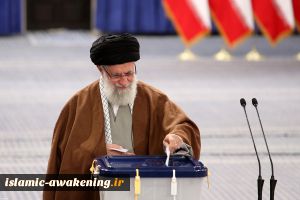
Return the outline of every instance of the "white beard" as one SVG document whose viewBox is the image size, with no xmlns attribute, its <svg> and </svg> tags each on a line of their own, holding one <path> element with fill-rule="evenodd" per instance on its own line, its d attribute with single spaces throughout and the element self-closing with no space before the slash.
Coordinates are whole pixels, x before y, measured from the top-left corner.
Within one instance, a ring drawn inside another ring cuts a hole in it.
<svg viewBox="0 0 300 200">
<path fill-rule="evenodd" d="M 135 75 L 131 83 L 130 82 L 126 89 L 119 89 L 117 85 L 112 84 L 109 80 L 106 73 L 103 73 L 102 75 L 103 79 L 104 89 L 103 91 L 109 102 L 113 105 L 117 105 L 121 106 L 124 105 L 133 104 L 137 93 L 137 79 Z"/>
</svg>

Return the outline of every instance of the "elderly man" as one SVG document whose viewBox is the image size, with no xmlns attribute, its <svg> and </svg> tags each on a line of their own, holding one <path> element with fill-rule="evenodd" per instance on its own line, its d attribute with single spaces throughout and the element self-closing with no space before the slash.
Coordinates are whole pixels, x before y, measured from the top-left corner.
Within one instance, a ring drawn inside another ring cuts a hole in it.
<svg viewBox="0 0 300 200">
<path fill-rule="evenodd" d="M 169 148 L 172 154 L 182 150 L 199 160 L 200 152 L 200 134 L 197 127 L 178 106 L 173 103 L 167 96 L 157 89 L 137 80 L 136 71 L 136 61 L 140 59 L 139 44 L 136 38 L 129 34 L 107 35 L 102 36 L 94 42 L 90 50 L 90 58 L 100 71 L 100 78 L 75 94 L 65 105 L 56 124 L 53 136 L 51 152 L 48 165 L 48 174 L 87 174 L 94 158 L 105 155 L 164 155 L 164 148 Z M 99 199 L 99 192 L 77 191 L 51 191 L 44 193 L 44 199 Z"/>
</svg>

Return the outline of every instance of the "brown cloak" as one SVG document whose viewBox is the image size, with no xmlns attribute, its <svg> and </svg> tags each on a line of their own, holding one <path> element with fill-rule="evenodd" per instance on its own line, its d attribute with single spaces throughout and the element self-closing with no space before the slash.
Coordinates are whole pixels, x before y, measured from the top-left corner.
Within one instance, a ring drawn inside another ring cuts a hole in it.
<svg viewBox="0 0 300 200">
<path fill-rule="evenodd" d="M 99 81 L 95 81 L 75 94 L 66 104 L 63 109 L 56 124 L 54 131 L 50 156 L 48 166 L 47 174 L 87 174 L 94 158 L 101 156 L 106 155 L 106 150 L 104 130 L 104 120 L 103 111 L 99 88 Z M 200 133 L 197 127 L 186 115 L 181 109 L 169 100 L 167 96 L 158 90 L 140 81 L 139 80 L 137 88 L 137 95 L 134 103 L 133 112 L 133 147 L 136 155 L 164 155 L 162 140 L 169 133 L 173 133 L 178 135 L 183 138 L 184 142 L 192 146 L 195 158 L 199 160 L 200 150 Z M 84 199 L 99 200 L 99 192 L 59 191 L 43 192 L 43 200 L 75 200 Z"/>
</svg>

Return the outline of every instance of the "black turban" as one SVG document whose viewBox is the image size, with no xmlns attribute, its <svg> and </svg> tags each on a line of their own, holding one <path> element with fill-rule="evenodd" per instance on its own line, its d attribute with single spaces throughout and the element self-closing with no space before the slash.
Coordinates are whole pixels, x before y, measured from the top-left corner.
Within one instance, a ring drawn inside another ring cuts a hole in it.
<svg viewBox="0 0 300 200">
<path fill-rule="evenodd" d="M 126 33 L 127 34 L 115 35 L 104 35 L 99 38 L 95 41 L 94 41 L 90 50 L 90 57 L 92 61 L 95 65 L 106 65 L 123 64 L 123 63 L 136 61 L 140 59 L 139 48 L 139 44 L 136 38 L 134 37 L 130 34 Z"/>
</svg>

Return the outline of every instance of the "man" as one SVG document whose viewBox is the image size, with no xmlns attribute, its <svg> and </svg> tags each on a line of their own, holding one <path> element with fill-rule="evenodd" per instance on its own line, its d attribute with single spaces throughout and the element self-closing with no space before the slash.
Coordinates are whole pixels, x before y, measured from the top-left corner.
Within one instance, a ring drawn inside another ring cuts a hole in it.
<svg viewBox="0 0 300 200">
<path fill-rule="evenodd" d="M 136 61 L 140 59 L 139 44 L 136 38 L 129 34 L 104 35 L 94 42 L 90 50 L 90 58 L 100 71 L 100 79 L 94 82 L 78 92 L 70 99 L 64 107 L 55 126 L 47 174 L 87 174 L 94 158 L 105 155 L 164 155 L 164 148 L 169 148 L 172 154 L 182 150 L 199 160 L 200 152 L 200 134 L 197 127 L 185 114 L 181 109 L 169 100 L 167 96 L 158 90 L 138 80 L 136 74 Z M 98 192 L 87 192 L 71 191 L 67 192 L 57 191 L 44 192 L 44 199 L 99 199 Z"/>
</svg>

